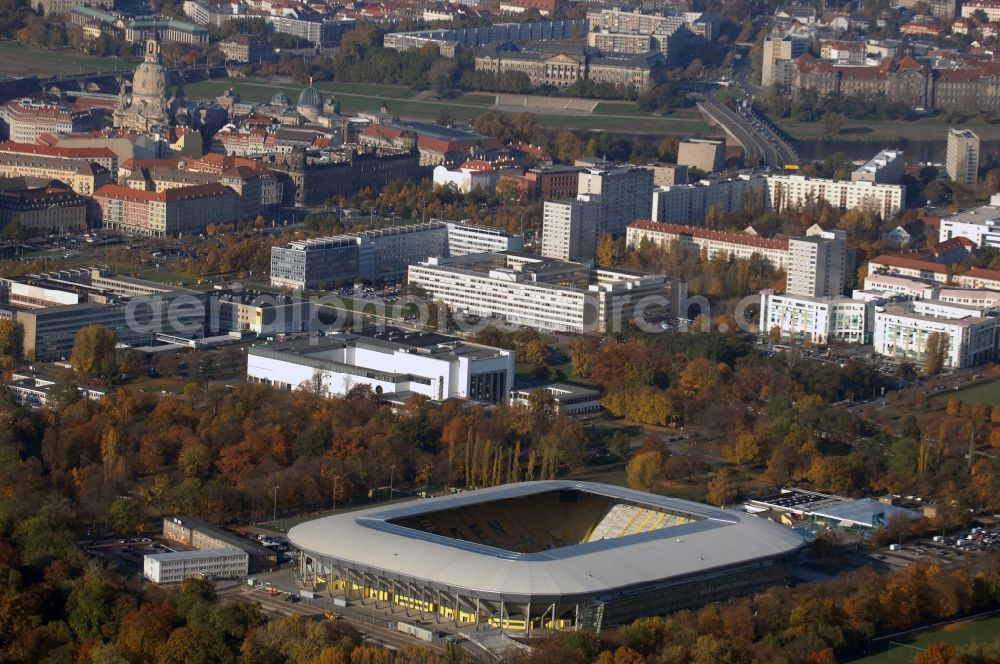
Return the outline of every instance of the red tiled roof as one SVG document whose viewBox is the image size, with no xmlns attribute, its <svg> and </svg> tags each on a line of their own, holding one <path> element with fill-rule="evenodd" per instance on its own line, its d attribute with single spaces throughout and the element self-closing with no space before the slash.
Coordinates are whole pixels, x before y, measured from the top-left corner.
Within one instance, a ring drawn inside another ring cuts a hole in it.
<svg viewBox="0 0 1000 664">
<path fill-rule="evenodd" d="M 1000 271 L 994 270 L 990 270 L 983 268 L 972 268 L 959 276 L 970 277 L 985 280 L 1000 281 Z"/>
<path fill-rule="evenodd" d="M 235 191 L 220 183 L 214 182 L 205 184 L 174 188 L 159 192 L 153 192 L 128 188 L 123 186 L 111 184 L 105 185 L 94 192 L 94 198 L 110 198 L 120 200 L 130 200 L 140 202 L 175 202 L 186 199 L 222 195 L 229 195 L 236 196 Z"/>
<path fill-rule="evenodd" d="M 73 159 L 115 158 L 116 154 L 109 148 L 63 147 L 36 144 L 20 143 L 7 141 L 0 143 L 0 152 L 15 154 L 25 154 Z"/>
<path fill-rule="evenodd" d="M 906 269 L 911 269 L 943 274 L 947 274 L 950 272 L 947 266 L 932 262 L 904 256 L 894 255 L 884 255 L 869 260 L 870 264 Z"/>
<path fill-rule="evenodd" d="M 767 239 L 740 233 L 733 233 L 675 224 L 657 222 L 645 220 L 631 222 L 628 227 L 668 234 L 679 235 L 686 235 L 711 240 L 726 242 L 767 249 L 788 250 L 788 239 Z"/>
</svg>

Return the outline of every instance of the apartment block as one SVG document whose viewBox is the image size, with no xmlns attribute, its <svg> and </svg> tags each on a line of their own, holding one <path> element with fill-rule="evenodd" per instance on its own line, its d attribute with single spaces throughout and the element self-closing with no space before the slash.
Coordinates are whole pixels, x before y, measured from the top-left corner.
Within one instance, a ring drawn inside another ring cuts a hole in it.
<svg viewBox="0 0 1000 664">
<path fill-rule="evenodd" d="M 833 230 L 798 238 L 790 238 L 788 242 L 788 258 L 786 292 L 790 295 L 797 295 L 818 298 L 843 296 L 846 262 L 846 231 Z"/>
<path fill-rule="evenodd" d="M 638 248 L 645 240 L 662 247 L 668 247 L 674 244 L 680 248 L 689 248 L 699 252 L 705 251 L 710 259 L 717 256 L 732 257 L 746 260 L 758 255 L 761 260 L 776 269 L 784 270 L 787 266 L 789 250 L 789 241 L 784 239 L 766 239 L 744 234 L 710 230 L 688 226 L 647 221 L 637 221 L 629 225 L 627 235 L 627 243 L 630 248 Z"/>
<path fill-rule="evenodd" d="M 423 289 L 433 299 L 460 313 L 494 319 L 543 331 L 582 333 L 595 332 L 606 333 L 620 328 L 637 317 L 671 307 L 671 280 L 660 275 L 645 275 L 623 270 L 596 269 L 585 263 L 573 263 L 513 254 L 481 254 L 462 258 L 435 258 L 409 267 L 408 282 Z"/>
<path fill-rule="evenodd" d="M 234 190 L 218 182 L 177 187 L 156 192 L 139 190 L 112 184 L 105 185 L 95 192 L 93 198 L 98 210 L 98 219 L 107 228 L 134 234 L 160 237 L 190 232 L 201 232 L 209 224 L 222 224 L 236 222 L 240 217 L 240 197 Z"/>
<path fill-rule="evenodd" d="M 802 207 L 808 203 L 824 202 L 833 207 L 843 209 L 868 208 L 887 218 L 903 208 L 905 200 L 905 186 L 885 184 L 867 181 L 839 181 L 824 179 L 816 179 L 801 175 L 767 175 L 770 207 L 777 210 Z"/>
<path fill-rule="evenodd" d="M 978 179 L 978 171 L 980 159 L 980 139 L 975 133 L 967 129 L 961 129 L 949 128 L 947 140 L 946 161 L 946 172 L 951 179 L 957 182 L 969 185 L 975 185 Z"/>
<path fill-rule="evenodd" d="M 762 86 L 768 88 L 774 85 L 787 86 L 792 84 L 795 70 L 793 64 L 794 59 L 808 52 L 808 41 L 789 37 L 783 38 L 769 38 L 764 41 L 763 50 L 762 73 Z"/>
<path fill-rule="evenodd" d="M 654 187 L 681 185 L 687 184 L 689 178 L 688 167 L 677 164 L 657 163 L 646 167 L 653 172 L 653 183 Z"/>
<path fill-rule="evenodd" d="M 638 219 L 648 218 L 652 203 L 653 173 L 645 168 L 628 166 L 586 168 L 578 174 L 577 197 L 582 200 L 590 200 L 599 202 L 598 222 L 599 233 L 608 233 L 614 236 L 624 235 L 628 224 Z"/>
<path fill-rule="evenodd" d="M 598 221 L 599 205 L 594 202 L 570 199 L 558 201 L 546 201 L 544 205 L 541 254 L 546 257 L 567 261 L 587 261 L 595 259 L 598 236 Z"/>
<path fill-rule="evenodd" d="M 740 175 L 732 178 L 706 178 L 690 184 L 680 184 L 656 187 L 652 193 L 652 219 L 659 222 L 697 226 L 703 226 L 710 208 L 721 214 L 737 213 L 747 207 L 765 209 L 767 205 L 767 178 L 760 175 Z"/>
</svg>

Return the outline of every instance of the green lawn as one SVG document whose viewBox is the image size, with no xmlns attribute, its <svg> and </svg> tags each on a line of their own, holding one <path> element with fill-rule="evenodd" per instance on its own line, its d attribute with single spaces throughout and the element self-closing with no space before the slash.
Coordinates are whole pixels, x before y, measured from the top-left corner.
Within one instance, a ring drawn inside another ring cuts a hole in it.
<svg viewBox="0 0 1000 664">
<path fill-rule="evenodd" d="M 322 82 L 315 85 L 323 96 L 334 95 L 340 102 L 343 113 L 353 113 L 375 109 L 386 102 L 391 110 L 403 117 L 434 120 L 443 110 L 448 110 L 458 121 L 468 121 L 494 104 L 494 94 L 464 93 L 453 99 L 418 98 L 413 90 L 401 86 Z M 663 117 L 637 112 L 631 103 L 599 103 L 600 111 L 594 115 L 560 115 L 558 111 L 537 114 L 539 123 L 544 126 L 637 133 L 650 133 L 709 134 L 718 135 L 719 131 L 709 127 L 698 117 Z M 268 102 L 277 92 L 282 92 L 294 103 L 304 87 L 294 84 L 277 84 L 257 79 L 222 78 L 190 84 L 184 88 L 188 98 L 215 98 L 231 87 L 246 101 L 261 103 Z"/>
<path fill-rule="evenodd" d="M 27 75 L 71 74 L 125 70 L 133 67 L 132 62 L 125 58 L 100 57 L 90 56 L 77 51 L 67 50 L 46 50 L 23 45 L 15 41 L 0 41 L 0 72 L 11 75 Z"/>
<path fill-rule="evenodd" d="M 923 630 L 892 638 L 878 641 L 870 648 L 871 654 L 849 661 L 853 664 L 887 664 L 912 663 L 917 653 L 926 648 L 929 643 L 940 641 L 950 643 L 957 646 L 964 645 L 993 643 L 1000 634 L 1000 614 L 987 617 L 961 621 Z"/>
<path fill-rule="evenodd" d="M 970 403 L 982 403 L 988 407 L 1000 405 L 1000 387 L 997 380 L 987 380 L 971 387 L 955 391 L 942 394 L 934 398 L 934 401 L 940 404 L 944 404 L 950 399 L 955 398 L 962 402 Z"/>
</svg>

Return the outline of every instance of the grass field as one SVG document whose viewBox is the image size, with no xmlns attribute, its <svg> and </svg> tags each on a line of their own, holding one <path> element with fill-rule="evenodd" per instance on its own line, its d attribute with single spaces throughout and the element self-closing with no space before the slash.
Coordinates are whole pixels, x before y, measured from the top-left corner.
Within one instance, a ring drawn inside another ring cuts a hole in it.
<svg viewBox="0 0 1000 664">
<path fill-rule="evenodd" d="M 1000 615 L 995 614 L 988 617 L 961 621 L 914 632 L 890 639 L 878 641 L 874 647 L 879 649 L 871 654 L 853 660 L 849 660 L 851 664 L 901 664 L 912 663 L 917 653 L 926 648 L 928 644 L 939 641 L 950 643 L 957 646 L 964 645 L 992 643 L 1000 634 Z"/>
<path fill-rule="evenodd" d="M 1 41 L 0 46 L 0 72 L 11 75 L 30 76 L 28 75 L 73 74 L 125 70 L 133 67 L 133 63 L 124 58 L 100 57 L 90 56 L 73 50 L 46 50 L 26 46 L 14 41 Z"/>
<path fill-rule="evenodd" d="M 434 120 L 445 108 L 459 121 L 467 121 L 492 106 L 495 100 L 495 95 L 482 93 L 466 93 L 452 99 L 419 98 L 413 90 L 401 86 L 326 82 L 315 85 L 323 96 L 334 95 L 340 102 L 343 113 L 351 113 L 376 109 L 385 102 L 392 111 L 404 117 Z M 686 117 L 662 117 L 638 112 L 631 103 L 602 102 L 594 115 L 566 116 L 553 109 L 552 114 L 536 111 L 540 124 L 546 126 L 641 133 L 719 134 L 719 130 L 708 127 L 697 115 Z M 304 87 L 293 84 L 277 84 L 255 79 L 222 78 L 190 84 L 184 88 L 188 98 L 215 98 L 231 87 L 246 101 L 262 103 L 267 102 L 278 92 L 282 92 L 294 103 Z"/>
<path fill-rule="evenodd" d="M 945 393 L 934 398 L 935 403 L 944 404 L 950 399 L 955 398 L 962 402 L 969 403 L 982 403 L 988 407 L 1000 405 L 1000 387 L 997 380 L 988 380 L 973 386 L 952 392 Z"/>
</svg>

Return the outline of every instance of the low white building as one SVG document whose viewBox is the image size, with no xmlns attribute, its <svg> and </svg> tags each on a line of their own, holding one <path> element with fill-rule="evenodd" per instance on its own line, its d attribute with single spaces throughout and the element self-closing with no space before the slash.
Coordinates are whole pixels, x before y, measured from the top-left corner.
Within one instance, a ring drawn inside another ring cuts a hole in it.
<svg viewBox="0 0 1000 664">
<path fill-rule="evenodd" d="M 144 577 L 157 584 L 178 583 L 193 577 L 218 578 L 222 579 L 247 577 L 249 567 L 249 558 L 246 552 L 237 548 L 218 548 L 144 555 L 143 571 Z"/>
<path fill-rule="evenodd" d="M 872 317 L 876 303 L 870 300 L 841 297 L 815 297 L 777 293 L 770 288 L 761 292 L 759 327 L 760 333 L 765 334 L 776 328 L 780 331 L 781 336 L 803 340 L 818 344 L 837 342 L 862 344 L 870 342 L 872 329 Z"/>
<path fill-rule="evenodd" d="M 900 294 L 913 299 L 934 299 L 941 288 L 940 284 L 916 278 L 891 274 L 874 273 L 866 275 L 863 285 L 865 291 L 879 291 L 894 294 Z"/>
<path fill-rule="evenodd" d="M 575 416 L 599 412 L 601 408 L 601 393 L 598 389 L 567 383 L 553 383 L 537 387 L 514 390 L 511 394 L 511 404 L 526 406 L 530 404 L 529 400 L 532 393 L 541 390 L 550 396 L 556 413 L 569 416 Z"/>
<path fill-rule="evenodd" d="M 356 385 L 368 385 L 377 394 L 387 399 L 402 400 L 418 394 L 440 401 L 450 398 L 461 398 L 486 403 L 505 403 L 514 379 L 514 352 L 468 343 L 458 338 L 432 333 L 389 328 L 385 332 L 346 334 L 301 339 L 286 343 L 254 345 L 248 349 L 247 380 L 287 390 L 304 389 L 321 389 L 326 395 L 345 395 Z"/>
<path fill-rule="evenodd" d="M 975 243 L 977 247 L 1000 247 L 1000 205 L 991 204 L 961 211 L 941 219 L 939 237 L 939 241 L 946 241 L 958 237 L 963 237 Z"/>
<path fill-rule="evenodd" d="M 900 276 L 932 281 L 942 284 L 948 284 L 951 278 L 951 270 L 949 266 L 935 262 L 899 255 L 883 255 L 868 261 L 867 275 L 887 275 Z"/>
<path fill-rule="evenodd" d="M 463 193 L 469 193 L 474 190 L 479 189 L 486 192 L 491 192 L 495 189 L 500 173 L 487 163 L 471 162 L 466 162 L 452 171 L 443 165 L 435 166 L 433 173 L 433 182 L 435 186 L 451 186 Z"/>
<path fill-rule="evenodd" d="M 996 318 L 992 315 L 985 315 L 983 308 L 938 301 L 915 300 L 877 308 L 874 315 L 874 328 L 873 341 L 876 353 L 899 360 L 923 364 L 927 359 L 927 341 L 930 333 L 942 333 L 947 341 L 943 364 L 954 369 L 979 365 L 993 359 L 996 348 Z"/>
<path fill-rule="evenodd" d="M 515 251 L 520 251 L 524 248 L 523 234 L 513 234 L 501 229 L 461 222 L 447 221 L 447 252 L 449 256 L 461 256 L 481 253 Z"/>
<path fill-rule="evenodd" d="M 873 158 L 852 172 L 852 182 L 869 182 L 881 184 L 898 184 L 903 174 L 904 160 L 904 153 L 900 150 L 885 149 L 881 151 Z"/>
</svg>

